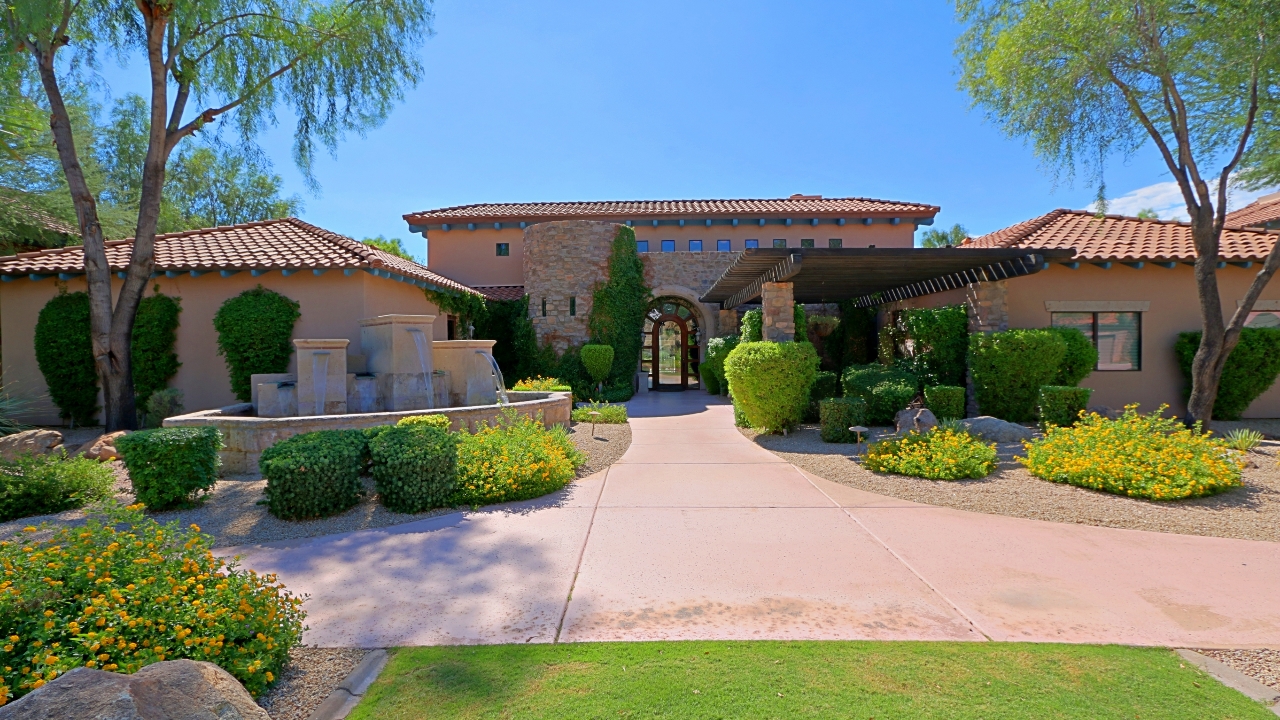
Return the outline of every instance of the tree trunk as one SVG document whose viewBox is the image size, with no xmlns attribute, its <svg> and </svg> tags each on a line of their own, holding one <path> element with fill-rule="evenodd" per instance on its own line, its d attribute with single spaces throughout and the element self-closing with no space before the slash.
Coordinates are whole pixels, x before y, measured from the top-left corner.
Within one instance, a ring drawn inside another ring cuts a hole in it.
<svg viewBox="0 0 1280 720">
<path fill-rule="evenodd" d="M 1220 234 L 1214 224 L 1212 211 L 1202 207 L 1192 218 L 1192 235 L 1197 254 L 1194 272 L 1202 320 L 1202 338 L 1192 364 L 1192 384 L 1186 421 L 1189 427 L 1200 421 L 1207 430 L 1210 421 L 1225 360 L 1231 348 L 1227 347 L 1225 326 L 1216 274 Z"/>
</svg>

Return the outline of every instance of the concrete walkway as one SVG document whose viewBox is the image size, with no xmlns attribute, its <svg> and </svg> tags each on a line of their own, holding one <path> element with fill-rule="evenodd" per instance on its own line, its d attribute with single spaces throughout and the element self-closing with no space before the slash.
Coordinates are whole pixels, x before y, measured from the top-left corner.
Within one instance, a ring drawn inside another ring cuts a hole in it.
<svg viewBox="0 0 1280 720">
<path fill-rule="evenodd" d="M 701 392 L 643 394 L 630 403 L 633 443 L 619 463 L 548 498 L 379 529 L 226 551 L 258 571 L 277 573 L 292 591 L 308 594 L 308 644 L 375 647 L 424 644 L 676 639 L 919 639 L 1095 642 L 1202 647 L 1280 647 L 1280 544 L 1049 523 L 921 505 L 847 488 L 809 475 L 746 440 L 733 426 L 731 407 Z"/>
</svg>

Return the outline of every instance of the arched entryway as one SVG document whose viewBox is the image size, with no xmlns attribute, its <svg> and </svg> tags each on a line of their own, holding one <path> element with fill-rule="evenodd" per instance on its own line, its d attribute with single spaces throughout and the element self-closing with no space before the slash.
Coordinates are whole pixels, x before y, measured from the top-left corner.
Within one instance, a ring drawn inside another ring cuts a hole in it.
<svg viewBox="0 0 1280 720">
<path fill-rule="evenodd" d="M 682 390 L 699 387 L 698 369 L 704 332 L 694 306 L 687 300 L 671 296 L 655 298 L 647 311 L 644 329 L 644 343 L 642 351 L 642 368 L 648 376 L 650 390 Z"/>
</svg>

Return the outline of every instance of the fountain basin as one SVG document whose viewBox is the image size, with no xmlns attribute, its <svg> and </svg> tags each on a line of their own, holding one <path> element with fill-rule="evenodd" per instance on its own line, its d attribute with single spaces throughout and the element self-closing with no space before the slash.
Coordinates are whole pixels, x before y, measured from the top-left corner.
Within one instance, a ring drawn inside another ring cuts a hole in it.
<svg viewBox="0 0 1280 720">
<path fill-rule="evenodd" d="M 255 417 L 252 403 L 245 403 L 168 418 L 163 422 L 163 427 L 189 427 L 210 426 L 218 428 L 222 434 L 224 446 L 221 455 L 223 473 L 232 474 L 254 473 L 258 471 L 258 459 L 263 451 L 280 441 L 299 434 L 321 430 L 344 429 L 360 429 L 394 424 L 403 417 L 433 414 L 444 414 L 451 419 L 451 428 L 473 430 L 481 422 L 494 423 L 506 409 L 511 409 L 523 416 L 537 417 L 540 413 L 545 426 L 568 426 L 572 407 L 572 393 L 508 391 L 510 405 L 491 404 L 429 409 L 297 417 Z"/>
</svg>

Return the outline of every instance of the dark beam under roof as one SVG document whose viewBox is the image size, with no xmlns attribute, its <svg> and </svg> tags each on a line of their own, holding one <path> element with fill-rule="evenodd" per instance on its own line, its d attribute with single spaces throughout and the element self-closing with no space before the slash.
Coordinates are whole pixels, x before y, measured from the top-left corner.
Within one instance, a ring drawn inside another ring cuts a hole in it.
<svg viewBox="0 0 1280 720">
<path fill-rule="evenodd" d="M 1075 250 L 1007 248 L 962 249 L 958 248 L 860 248 L 838 249 L 814 248 L 762 248 L 746 250 L 699 300 L 729 309 L 760 297 L 763 282 L 791 282 L 796 303 L 834 302 L 852 299 L 861 308 L 964 287 L 975 282 L 1002 280 L 1036 273 L 1051 261 L 1062 261 L 1075 255 Z"/>
</svg>

